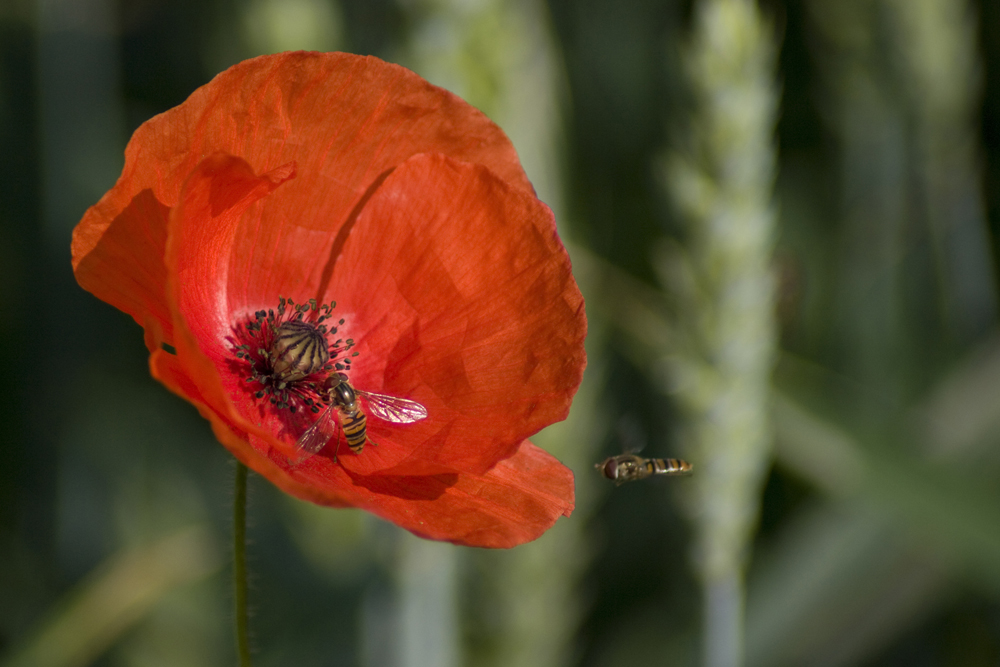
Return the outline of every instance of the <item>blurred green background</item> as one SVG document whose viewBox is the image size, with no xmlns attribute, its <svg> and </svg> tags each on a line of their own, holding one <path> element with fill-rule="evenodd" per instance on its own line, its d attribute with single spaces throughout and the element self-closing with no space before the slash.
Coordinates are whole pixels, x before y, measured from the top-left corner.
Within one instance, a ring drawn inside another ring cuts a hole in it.
<svg viewBox="0 0 1000 667">
<path fill-rule="evenodd" d="M 763 23 L 730 25 L 729 39 L 698 39 L 704 7 L 739 0 L 3 0 L 0 11 L 0 361 L 7 379 L 0 387 L 0 665 L 203 666 L 234 664 L 228 563 L 233 464 L 196 411 L 149 378 L 141 331 L 129 318 L 78 289 L 69 266 L 70 230 L 119 175 L 125 141 L 142 121 L 175 105 L 228 65 L 258 54 L 298 48 L 372 54 L 407 66 L 479 106 L 509 133 L 541 198 L 555 210 L 589 307 L 588 372 L 570 418 L 536 438 L 577 472 L 578 510 L 537 541 L 503 553 L 425 542 L 360 512 L 323 510 L 286 497 L 253 475 L 249 492 L 252 626 L 256 665 L 569 666 L 706 664 L 699 512 L 715 468 L 698 448 L 694 410 L 676 371 L 700 325 L 717 314 L 703 282 L 682 299 L 671 276 L 693 256 L 695 279 L 717 265 L 698 261 L 698 202 L 712 201 L 716 181 L 678 181 L 684 158 L 713 174 L 752 171 L 764 227 L 758 258 L 775 277 L 756 298 L 777 341 L 735 328 L 729 344 L 758 350 L 759 368 L 773 369 L 773 393 L 755 408 L 765 434 L 748 468 L 750 501 L 723 486 L 711 496 L 744 509 L 752 531 L 746 561 L 745 665 L 1000 665 L 1000 361 L 995 254 L 1000 223 L 1000 4 L 994 0 L 771 0 L 761 5 Z M 639 446 L 645 456 L 686 456 L 698 469 L 692 479 L 654 479 L 615 488 L 592 469 L 597 460 Z M 764 138 L 728 158 L 732 136 L 714 132 L 705 104 L 718 106 Z M 748 76 L 716 77 L 697 65 L 729 50 L 765 54 Z M 738 217 L 715 229 L 723 240 L 742 234 Z M 745 83 L 751 98 L 732 92 Z"/>
</svg>

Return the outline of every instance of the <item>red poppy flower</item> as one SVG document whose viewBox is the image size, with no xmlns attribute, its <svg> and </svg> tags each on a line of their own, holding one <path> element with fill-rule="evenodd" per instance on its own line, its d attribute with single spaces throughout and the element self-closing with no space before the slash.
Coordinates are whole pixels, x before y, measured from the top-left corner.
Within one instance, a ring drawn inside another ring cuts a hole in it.
<svg viewBox="0 0 1000 667">
<path fill-rule="evenodd" d="M 129 314 L 144 328 L 153 376 L 196 406 L 234 456 L 293 496 L 326 505 L 363 507 L 423 537 L 476 546 L 508 547 L 534 539 L 574 507 L 572 473 L 526 438 L 566 415 L 585 366 L 583 303 L 549 209 L 537 200 L 507 137 L 479 111 L 403 68 L 370 58 L 341 54 L 289 53 L 248 60 L 221 74 L 182 104 L 139 127 L 128 146 L 120 180 L 83 218 L 73 234 L 74 274 L 85 289 Z M 320 453 L 301 460 L 297 441 L 331 404 L 341 426 Z M 393 421 L 365 391 L 412 401 L 426 410 L 427 418 Z M 352 435 L 352 415 L 367 415 L 366 429 Z M 312 342 L 290 344 L 286 339 L 302 334 Z"/>
</svg>

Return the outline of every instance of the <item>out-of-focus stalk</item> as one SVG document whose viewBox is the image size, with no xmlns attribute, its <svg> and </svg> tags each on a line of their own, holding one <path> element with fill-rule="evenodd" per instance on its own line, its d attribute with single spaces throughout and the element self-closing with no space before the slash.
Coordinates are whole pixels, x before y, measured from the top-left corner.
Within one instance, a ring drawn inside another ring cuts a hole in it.
<svg viewBox="0 0 1000 667">
<path fill-rule="evenodd" d="M 143 620 L 169 593 L 208 576 L 218 570 L 222 562 L 219 546 L 208 528 L 200 525 L 187 527 L 145 545 L 120 550 L 106 559 L 50 609 L 37 627 L 20 646 L 6 647 L 6 655 L 0 663 L 3 667 L 82 667 L 93 664 L 125 634 Z"/>
<path fill-rule="evenodd" d="M 246 561 L 246 516 L 248 468 L 241 462 L 237 460 L 234 490 L 233 533 L 233 579 L 237 654 L 241 667 L 250 667 L 252 663 L 249 641 L 248 577 Z"/>
<path fill-rule="evenodd" d="M 481 110 L 504 129 L 515 146 L 522 164 L 540 198 L 551 207 L 562 225 L 562 186 L 559 165 L 559 150 L 562 138 L 558 131 L 561 100 L 566 85 L 558 50 L 553 42 L 546 3 L 541 0 L 400 0 L 410 19 L 411 32 L 396 60 L 435 84 L 450 90 Z"/>
<path fill-rule="evenodd" d="M 903 392 L 900 377 L 900 342 L 910 338 L 900 302 L 901 257 L 906 245 L 906 170 L 905 113 L 896 99 L 898 76 L 891 76 L 884 58 L 884 34 L 879 23 L 885 0 L 844 0 L 834 3 L 823 0 L 809 0 L 805 3 L 812 30 L 820 103 L 817 107 L 831 130 L 839 152 L 838 187 L 837 235 L 835 249 L 837 270 L 831 287 L 836 313 L 826 328 L 834 330 L 850 354 L 837 368 L 878 392 L 887 401 L 899 401 Z"/>
<path fill-rule="evenodd" d="M 807 0 L 806 5 L 815 52 L 822 111 L 839 150 L 838 262 L 842 267 L 832 290 L 838 303 L 838 342 L 848 353 L 838 368 L 879 392 L 887 401 L 903 404 L 914 396 L 914 379 L 921 382 L 958 347 L 983 334 L 995 319 L 996 299 L 994 273 L 985 226 L 976 151 L 980 76 L 974 15 L 969 2 L 950 0 Z M 929 251 L 934 273 L 928 272 L 920 254 Z M 877 413 L 866 416 L 875 423 L 882 417 Z"/>
<path fill-rule="evenodd" d="M 459 547 L 449 544 L 428 541 L 400 531 L 398 549 L 397 587 L 400 601 L 398 667 L 457 667 L 461 664 L 458 627 L 456 571 Z"/>
<path fill-rule="evenodd" d="M 774 288 L 771 261 L 776 219 L 771 196 L 775 167 L 774 131 L 779 92 L 776 80 L 776 45 L 773 30 L 752 0 L 701 0 L 695 4 L 694 35 L 683 56 L 692 98 L 692 119 L 681 145 L 668 161 L 667 184 L 681 221 L 680 243 L 663 260 L 663 274 L 676 308 L 677 347 L 670 351 L 668 370 L 670 386 L 685 416 L 686 452 L 695 468 L 687 505 L 696 528 L 695 565 L 704 587 L 704 664 L 710 667 L 734 667 L 743 663 L 744 571 L 748 546 L 757 520 L 761 489 L 771 452 L 771 429 L 768 418 L 769 380 L 775 357 Z"/>
<path fill-rule="evenodd" d="M 940 288 L 940 318 L 949 325 L 951 337 L 965 343 L 992 326 L 996 313 L 995 280 L 981 192 L 977 151 L 980 77 L 975 16 L 970 2 L 959 0 L 886 0 L 890 15 L 889 26 L 896 29 L 896 40 L 903 76 L 905 100 L 913 118 L 913 147 L 917 203 L 915 213 L 924 218 L 932 243 Z"/>
<path fill-rule="evenodd" d="M 574 470 L 577 484 L 576 505 L 573 520 L 561 520 L 538 540 L 507 552 L 479 552 L 470 562 L 476 580 L 470 580 L 470 606 L 477 624 L 467 631 L 480 650 L 471 652 L 469 664 L 478 667 L 557 667 L 573 664 L 576 633 L 586 609 L 577 589 L 580 576 L 588 564 L 592 552 L 583 518 L 590 513 L 597 498 L 596 487 L 601 480 L 593 468 L 596 448 L 605 434 L 599 425 L 609 423 L 600 408 L 601 371 L 591 363 L 568 419 L 547 429 L 532 439 Z"/>
<path fill-rule="evenodd" d="M 501 126 L 510 137 L 540 198 L 552 208 L 565 235 L 559 162 L 559 109 L 564 83 L 561 64 L 551 37 L 546 3 L 541 0 L 400 0 L 412 29 L 396 59 L 434 83 L 443 86 L 475 105 Z M 582 522 L 562 520 L 537 541 L 506 551 L 456 551 L 457 563 L 437 562 L 437 567 L 462 576 L 461 588 L 439 577 L 437 586 L 450 586 L 466 593 L 459 598 L 464 626 L 459 628 L 465 641 L 461 654 L 463 664 L 479 667 L 509 665 L 554 667 L 571 661 L 575 634 L 584 606 L 575 598 L 576 583 L 588 556 Z M 577 473 L 577 513 L 584 512 L 591 484 L 597 481 L 592 467 L 596 448 L 593 374 L 590 370 L 568 421 L 532 438 Z M 580 280 L 586 297 L 585 280 Z"/>
</svg>

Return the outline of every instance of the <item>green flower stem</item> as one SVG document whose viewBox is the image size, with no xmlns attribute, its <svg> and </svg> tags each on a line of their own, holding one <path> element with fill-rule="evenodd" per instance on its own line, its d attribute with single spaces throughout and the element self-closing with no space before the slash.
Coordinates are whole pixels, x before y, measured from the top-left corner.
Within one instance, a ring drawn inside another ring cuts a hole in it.
<svg viewBox="0 0 1000 667">
<path fill-rule="evenodd" d="M 248 635 L 248 620 L 246 552 L 246 504 L 248 471 L 245 465 L 237 460 L 234 495 L 233 528 L 233 576 L 237 649 L 240 667 L 250 667 L 251 663 Z"/>
</svg>

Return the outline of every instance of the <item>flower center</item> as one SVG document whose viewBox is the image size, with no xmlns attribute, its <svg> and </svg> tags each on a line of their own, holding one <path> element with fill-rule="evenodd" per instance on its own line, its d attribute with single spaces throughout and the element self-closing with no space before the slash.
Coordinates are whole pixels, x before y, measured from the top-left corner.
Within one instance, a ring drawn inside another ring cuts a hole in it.
<svg viewBox="0 0 1000 667">
<path fill-rule="evenodd" d="M 350 372 L 351 359 L 359 353 L 347 354 L 354 344 L 353 339 L 334 339 L 339 328 L 346 321 L 342 318 L 333 326 L 329 325 L 336 303 L 320 304 L 314 299 L 302 304 L 280 297 L 277 309 L 256 311 L 251 320 L 236 325 L 235 330 L 240 343 L 234 345 L 235 356 L 244 363 L 245 382 L 259 384 L 254 396 L 259 399 L 267 398 L 275 408 L 295 413 L 299 408 L 306 408 L 315 413 L 319 412 L 321 402 L 326 399 L 322 391 L 324 381 L 334 372 Z"/>
</svg>

